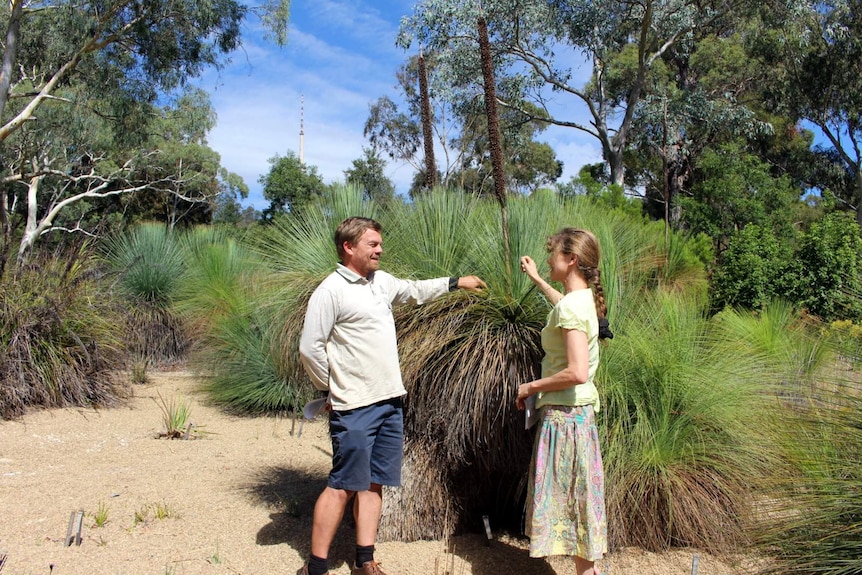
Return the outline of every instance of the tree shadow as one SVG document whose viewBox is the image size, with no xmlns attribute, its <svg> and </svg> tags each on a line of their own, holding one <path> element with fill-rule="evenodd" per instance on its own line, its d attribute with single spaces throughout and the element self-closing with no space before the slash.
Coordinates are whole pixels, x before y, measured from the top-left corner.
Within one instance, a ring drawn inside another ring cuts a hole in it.
<svg viewBox="0 0 862 575">
<path fill-rule="evenodd" d="M 310 545 L 314 506 L 318 497 L 327 484 L 327 477 L 318 472 L 308 473 L 294 469 L 282 467 L 266 467 L 256 471 L 244 488 L 250 496 L 274 511 L 270 515 L 270 522 L 262 527 L 257 533 L 256 540 L 257 545 L 273 545 L 286 544 L 295 550 L 303 557 L 307 558 L 310 553 Z M 355 555 L 355 525 L 351 510 L 353 506 L 349 505 L 330 549 L 330 566 L 335 570 Z"/>
</svg>

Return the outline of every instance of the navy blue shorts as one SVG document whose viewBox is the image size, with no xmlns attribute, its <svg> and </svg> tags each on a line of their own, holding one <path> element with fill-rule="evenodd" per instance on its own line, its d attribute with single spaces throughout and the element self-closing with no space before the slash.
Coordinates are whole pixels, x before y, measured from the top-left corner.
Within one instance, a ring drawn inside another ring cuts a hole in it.
<svg viewBox="0 0 862 575">
<path fill-rule="evenodd" d="M 350 491 L 368 491 L 372 483 L 400 487 L 403 446 L 403 403 L 401 398 L 395 398 L 352 410 L 330 412 L 330 431 L 333 453 L 333 464 L 328 483 L 331 488 Z"/>
</svg>

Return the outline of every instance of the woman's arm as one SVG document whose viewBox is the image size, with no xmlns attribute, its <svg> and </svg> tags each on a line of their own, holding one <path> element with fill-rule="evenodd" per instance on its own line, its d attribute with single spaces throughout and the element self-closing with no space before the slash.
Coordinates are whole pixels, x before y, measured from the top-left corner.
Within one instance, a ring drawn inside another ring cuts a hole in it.
<svg viewBox="0 0 862 575">
<path fill-rule="evenodd" d="M 518 387 L 517 409 L 524 409 L 524 400 L 535 393 L 561 390 L 587 382 L 589 375 L 589 350 L 586 332 L 576 330 L 562 329 L 562 334 L 566 348 L 567 364 L 566 368 L 550 376 L 522 384 Z"/>
</svg>

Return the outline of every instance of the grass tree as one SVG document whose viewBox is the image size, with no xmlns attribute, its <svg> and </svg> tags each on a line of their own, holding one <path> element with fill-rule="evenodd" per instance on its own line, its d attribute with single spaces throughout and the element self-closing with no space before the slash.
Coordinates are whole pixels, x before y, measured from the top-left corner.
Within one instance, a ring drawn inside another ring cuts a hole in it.
<svg viewBox="0 0 862 575">
<path fill-rule="evenodd" d="M 774 354 L 787 352 L 787 347 L 758 354 L 742 349 L 752 338 L 733 329 L 741 320 L 731 311 L 725 321 L 711 321 L 706 317 L 704 296 L 659 291 L 642 293 L 618 326 L 620 335 L 607 349 L 598 375 L 605 399 L 605 461 L 608 478 L 608 507 L 612 545 L 660 550 L 673 546 L 693 546 L 718 553 L 738 549 L 745 543 L 755 485 L 781 466 L 781 406 L 776 393 L 781 380 Z M 753 321 L 748 323 L 753 332 L 759 322 Z"/>
<path fill-rule="evenodd" d="M 206 377 L 206 388 L 214 400 L 232 410 L 254 413 L 292 411 L 300 408 L 314 393 L 299 362 L 297 349 L 307 301 L 313 288 L 333 269 L 337 259 L 332 238 L 337 224 L 351 214 L 373 215 L 375 207 L 362 200 L 362 191 L 349 187 L 337 191 L 305 209 L 302 216 L 291 214 L 280 215 L 267 226 L 255 229 L 239 241 L 222 233 L 201 230 L 192 235 L 187 243 L 188 267 L 178 306 L 203 338 L 193 357 L 195 365 Z"/>
<path fill-rule="evenodd" d="M 191 357 L 191 364 L 204 378 L 203 387 L 214 401 L 232 411 L 247 413 L 279 412 L 293 409 L 307 399 L 310 393 L 289 375 L 295 371 L 285 357 L 283 344 L 280 339 L 281 327 L 267 305 L 271 298 L 265 286 L 269 271 L 246 242 L 224 229 L 214 228 L 198 228 L 187 234 L 183 243 L 186 265 L 182 286 L 178 291 L 176 307 L 197 335 L 197 342 Z"/>
<path fill-rule="evenodd" d="M 105 257 L 110 270 L 115 274 L 117 294 L 126 301 L 125 312 L 126 320 L 125 345 L 133 360 L 150 364 L 171 364 L 185 359 L 191 341 L 188 332 L 173 307 L 184 271 L 185 257 L 177 234 L 158 223 L 145 223 L 129 230 L 123 234 L 107 238 L 103 246 Z"/>
<path fill-rule="evenodd" d="M 408 205 L 393 203 L 385 212 L 362 200 L 361 191 L 343 187 L 303 214 L 282 216 L 248 240 L 258 262 L 247 268 L 260 270 L 229 289 L 243 294 L 237 313 L 223 314 L 212 359 L 223 373 L 229 403 L 245 410 L 279 406 L 291 389 L 311 389 L 299 366 L 296 348 L 309 294 L 336 264 L 332 233 L 344 217 L 364 214 L 384 224 L 385 268 L 402 277 L 422 278 L 477 274 L 489 284 L 484 294 L 457 292 L 417 308 L 395 308 L 402 368 L 408 393 L 405 414 L 405 489 L 388 493 L 380 530 L 383 538 L 407 540 L 446 535 L 457 529 L 479 529 L 482 515 L 489 515 L 496 526 L 519 526 L 532 440 L 514 403 L 517 385 L 538 375 L 541 356 L 540 334 L 549 306 L 524 275 L 510 272 L 524 253 L 544 262 L 546 236 L 567 225 L 593 229 L 603 248 L 601 275 L 615 337 L 604 349 L 598 377 L 604 405 L 600 418 L 609 484 L 608 499 L 613 544 L 634 544 L 657 549 L 682 543 L 714 550 L 733 548 L 746 538 L 745 526 L 757 481 L 784 462 L 777 388 L 813 378 L 823 361 L 819 350 L 802 346 L 800 337 L 770 338 L 773 329 L 790 321 L 787 313 L 752 319 L 730 311 L 714 321 L 707 317 L 704 285 L 683 242 L 665 240 L 662 228 L 597 208 L 587 201 L 562 202 L 552 195 L 538 194 L 509 202 L 508 250 L 499 225 L 499 208 L 494 201 L 437 189 Z"/>
<path fill-rule="evenodd" d="M 509 274 L 524 253 L 544 262 L 546 237 L 566 224 L 593 229 L 603 246 L 602 279 L 611 304 L 611 317 L 622 313 L 616 303 L 646 288 L 662 258 L 651 257 L 642 224 L 600 212 L 587 202 L 567 204 L 548 194 L 513 199 L 509 204 L 508 250 L 499 225 L 499 207 L 488 199 L 477 200 L 461 194 L 438 192 L 419 199 L 402 213 L 392 212 L 392 245 L 387 264 L 417 277 L 476 273 L 490 286 L 484 295 L 458 293 L 417 308 L 396 311 L 402 367 L 408 393 L 405 414 L 405 433 L 412 451 L 405 464 L 405 475 L 411 481 L 421 481 L 421 490 L 399 508 L 388 506 L 380 528 L 383 536 L 402 538 L 436 537 L 446 534 L 445 528 L 479 528 L 482 515 L 490 515 L 495 524 L 517 527 L 521 520 L 523 490 L 533 437 L 523 429 L 523 414 L 514 408 L 517 384 L 537 377 L 541 358 L 540 334 L 549 306 L 523 274 Z M 450 522 L 416 522 L 416 517 L 435 517 L 447 517 Z M 453 500 L 444 504 L 444 492 Z"/>
</svg>

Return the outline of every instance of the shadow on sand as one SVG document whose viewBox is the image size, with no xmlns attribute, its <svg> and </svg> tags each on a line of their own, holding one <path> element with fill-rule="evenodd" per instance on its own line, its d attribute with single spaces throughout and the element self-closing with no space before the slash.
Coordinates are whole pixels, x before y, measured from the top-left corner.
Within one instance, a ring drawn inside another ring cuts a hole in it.
<svg viewBox="0 0 862 575">
<path fill-rule="evenodd" d="M 266 467 L 256 471 L 244 488 L 251 497 L 271 508 L 270 521 L 259 530 L 256 539 L 257 545 L 270 545 L 287 544 L 305 558 L 310 552 L 310 539 L 315 501 L 327 483 L 327 478 L 317 473 L 310 474 L 302 471 L 283 467 Z M 508 542 L 508 536 L 488 542 L 484 534 L 464 534 L 453 538 L 452 553 L 469 565 L 473 575 L 494 575 L 506 571 L 507 566 L 524 564 L 528 560 L 532 575 L 555 575 L 555 571 L 550 564 L 540 559 L 529 560 L 527 549 Z M 354 556 L 354 519 L 348 510 L 340 526 L 330 551 L 331 568 L 339 569 Z M 445 575 L 449 570 L 445 558 L 441 556 L 438 575 Z M 448 575 L 458 575 L 459 571 L 457 567 Z"/>
<path fill-rule="evenodd" d="M 310 541 L 314 506 L 319 495 L 327 483 L 327 478 L 317 473 L 311 474 L 293 469 L 280 467 L 261 468 L 244 488 L 252 497 L 274 510 L 270 515 L 270 522 L 262 527 L 257 534 L 256 541 L 257 545 L 273 545 L 286 544 L 297 551 L 303 558 L 310 554 Z M 330 552 L 331 567 L 335 569 L 344 564 L 355 552 L 353 540 L 354 522 L 351 513 L 346 513 L 337 533 Z"/>
<path fill-rule="evenodd" d="M 506 536 L 488 542 L 484 534 L 465 534 L 453 538 L 454 546 L 454 555 L 470 565 L 470 572 L 474 575 L 495 575 L 500 573 L 527 572 L 533 575 L 556 575 L 556 571 L 549 563 L 542 559 L 530 559 L 528 549 L 512 543 L 511 537 Z M 457 566 L 452 570 L 441 565 L 440 575 L 460 575 Z M 530 570 L 524 572 L 525 567 Z"/>
</svg>

